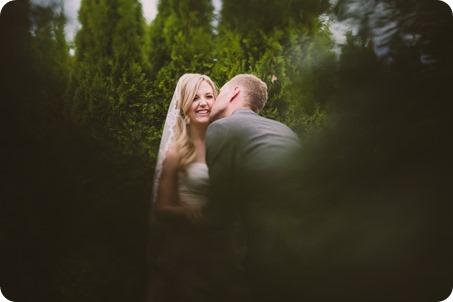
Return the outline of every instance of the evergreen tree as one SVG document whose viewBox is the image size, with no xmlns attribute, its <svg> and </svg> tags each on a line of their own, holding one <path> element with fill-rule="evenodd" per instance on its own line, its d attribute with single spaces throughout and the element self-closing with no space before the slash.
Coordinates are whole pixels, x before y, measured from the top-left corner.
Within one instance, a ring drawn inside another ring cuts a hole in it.
<svg viewBox="0 0 453 302">
<path fill-rule="evenodd" d="M 190 0 L 186 1 L 168 0 L 160 0 L 158 6 L 158 12 L 156 17 L 150 25 L 150 52 L 151 78 L 153 86 L 152 93 L 152 106 L 153 124 L 157 130 L 152 136 L 155 140 L 154 146 L 158 146 L 163 124 L 178 78 L 185 73 L 200 73 L 209 75 L 213 65 L 214 36 L 212 24 L 214 16 L 212 2 L 208 0 Z"/>
<path fill-rule="evenodd" d="M 64 28 L 66 23 L 66 19 L 62 6 L 54 5 L 50 6 L 33 6 L 31 17 L 33 25 L 33 46 L 34 54 L 33 58 L 35 71 L 37 76 L 35 84 L 39 87 L 40 94 L 34 96 L 42 102 L 39 106 L 39 111 L 42 113 L 41 122 L 36 125 L 41 125 L 43 131 L 41 133 L 43 141 L 48 141 L 47 135 L 52 135 L 63 130 L 62 126 L 65 122 L 63 114 L 65 94 L 68 87 L 70 70 L 70 64 L 69 47 L 65 35 Z"/>
<path fill-rule="evenodd" d="M 335 57 L 333 51 L 333 41 L 325 21 L 321 21 L 320 17 L 329 7 L 328 1 L 269 1 L 264 5 L 259 1 L 246 1 L 228 0 L 223 3 L 220 19 L 216 58 L 218 62 L 215 66 L 213 73 L 215 77 L 222 79 L 222 83 L 232 76 L 239 73 L 254 73 L 265 81 L 269 87 L 269 100 L 262 114 L 283 121 L 300 133 L 318 128 L 323 115 L 323 103 L 327 103 L 329 97 L 325 92 L 330 90 L 320 86 L 325 84 L 328 78 L 332 84 L 335 65 Z"/>
<path fill-rule="evenodd" d="M 147 77 L 148 67 L 147 58 L 145 54 L 145 24 L 140 3 L 136 0 L 117 0 L 113 1 L 82 1 L 79 13 L 79 20 L 82 26 L 81 30 L 77 33 L 75 42 L 76 48 L 73 77 L 69 94 L 72 98 L 67 105 L 68 110 L 75 121 L 88 128 L 94 137 L 101 142 L 116 149 L 121 153 L 126 154 L 146 156 L 150 151 L 149 135 L 151 131 L 149 124 L 149 86 Z"/>
<path fill-rule="evenodd" d="M 0 63 L 0 71 L 2 102 L 6 109 L 2 111 L 3 115 L 2 122 L 6 121 L 21 115 L 26 119 L 28 116 L 27 108 L 34 92 L 29 89 L 22 89 L 22 84 L 31 85 L 33 81 L 31 66 L 32 66 L 32 60 L 31 56 L 32 50 L 31 22 L 30 15 L 30 5 L 29 1 L 22 0 L 8 3 L 2 8 L 0 30 L 2 46 L 0 49 L 1 58 Z M 10 123 L 5 124 L 15 124 L 12 120 Z M 15 128 L 19 131 L 18 124 Z"/>
<path fill-rule="evenodd" d="M 300 133 L 309 133 L 318 131 L 321 127 L 326 117 L 328 108 L 331 102 L 332 96 L 335 86 L 335 80 L 337 60 L 334 50 L 334 42 L 329 28 L 330 24 L 329 21 L 322 18 L 318 15 L 311 20 L 307 27 L 302 24 L 295 26 L 297 23 L 291 26 L 288 45 L 286 49 L 284 57 L 287 58 L 287 69 L 286 76 L 288 79 L 288 94 L 286 97 L 293 115 L 288 122 Z"/>
<path fill-rule="evenodd" d="M 171 14 L 171 0 L 159 0 L 157 9 L 158 11 L 155 18 L 149 26 L 148 28 L 149 42 L 150 47 L 148 55 L 151 69 L 150 78 L 153 82 L 155 80 L 159 70 L 166 64 L 171 61 L 171 45 L 170 41 L 165 41 L 168 36 L 164 35 L 164 32 L 167 32 L 166 27 L 166 23 Z M 171 34 L 169 37 L 171 38 Z"/>
<path fill-rule="evenodd" d="M 2 291 L 9 299 L 17 301 L 38 300 L 48 300 L 57 293 L 53 277 L 57 265 L 56 260 L 62 218 L 59 211 L 66 200 L 61 195 L 63 171 L 60 166 L 68 159 L 60 152 L 65 149 L 62 140 L 66 135 L 62 107 L 69 76 L 69 55 L 68 48 L 64 35 L 65 18 L 61 6 L 47 6 L 35 5 L 26 0 L 10 1 L 5 5 L 0 16 L 1 62 L 0 68 L 2 112 L 2 158 L 7 159 L 3 167 L 6 178 L 2 182 L 2 220 L 3 226 L 2 237 L 6 242 L 2 262 Z"/>
<path fill-rule="evenodd" d="M 187 1 L 165 0 L 159 1 L 158 10 L 156 17 L 150 26 L 150 38 L 151 42 L 150 61 L 153 74 L 157 79 L 159 72 L 166 73 L 165 69 L 169 69 L 170 74 L 177 75 L 182 72 L 195 72 L 206 73 L 212 67 L 213 33 L 212 23 L 214 18 L 212 1 L 206 0 L 193 0 Z M 194 70 L 196 67 L 198 71 Z"/>
</svg>

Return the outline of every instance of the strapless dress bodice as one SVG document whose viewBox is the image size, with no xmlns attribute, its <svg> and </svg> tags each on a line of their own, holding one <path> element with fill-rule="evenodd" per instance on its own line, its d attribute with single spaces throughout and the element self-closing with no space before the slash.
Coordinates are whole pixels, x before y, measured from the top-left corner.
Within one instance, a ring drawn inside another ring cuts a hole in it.
<svg viewBox="0 0 453 302">
<path fill-rule="evenodd" d="M 207 202 L 207 198 L 209 181 L 208 167 L 205 163 L 201 163 L 195 162 L 196 163 L 191 163 L 186 166 L 186 172 L 178 172 L 178 185 L 179 199 L 183 202 L 191 204 L 204 204 Z"/>
</svg>

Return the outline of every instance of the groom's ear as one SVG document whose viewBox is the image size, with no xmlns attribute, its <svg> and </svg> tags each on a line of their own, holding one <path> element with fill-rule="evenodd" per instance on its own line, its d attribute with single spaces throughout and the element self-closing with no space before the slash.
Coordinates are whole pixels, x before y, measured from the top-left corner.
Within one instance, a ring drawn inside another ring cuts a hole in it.
<svg viewBox="0 0 453 302">
<path fill-rule="evenodd" d="M 233 91 L 230 101 L 231 102 L 238 96 L 240 92 L 240 88 L 236 86 Z"/>
</svg>

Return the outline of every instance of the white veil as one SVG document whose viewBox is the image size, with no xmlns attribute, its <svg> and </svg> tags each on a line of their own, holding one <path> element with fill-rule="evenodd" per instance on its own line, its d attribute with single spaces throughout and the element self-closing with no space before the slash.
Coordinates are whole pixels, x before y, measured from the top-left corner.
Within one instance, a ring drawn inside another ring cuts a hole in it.
<svg viewBox="0 0 453 302">
<path fill-rule="evenodd" d="M 177 118 L 180 116 L 180 111 L 178 107 L 178 103 L 180 99 L 180 86 L 181 78 L 177 84 L 168 110 L 163 130 L 159 149 L 157 157 L 154 176 L 153 191 L 152 201 L 154 203 L 156 199 L 158 186 L 160 177 L 162 172 L 163 163 L 165 159 L 169 146 L 174 142 L 174 129 L 177 122 Z"/>
</svg>

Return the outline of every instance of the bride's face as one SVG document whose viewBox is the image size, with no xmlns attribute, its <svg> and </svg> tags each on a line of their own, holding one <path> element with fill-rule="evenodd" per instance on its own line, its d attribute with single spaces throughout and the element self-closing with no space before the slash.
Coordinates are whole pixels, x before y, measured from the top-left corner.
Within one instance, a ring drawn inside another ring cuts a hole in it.
<svg viewBox="0 0 453 302">
<path fill-rule="evenodd" d="M 211 86 L 205 81 L 203 81 L 200 86 L 192 101 L 192 103 L 188 114 L 191 123 L 205 124 L 209 123 L 209 118 L 212 106 L 214 102 L 214 92 Z"/>
</svg>

